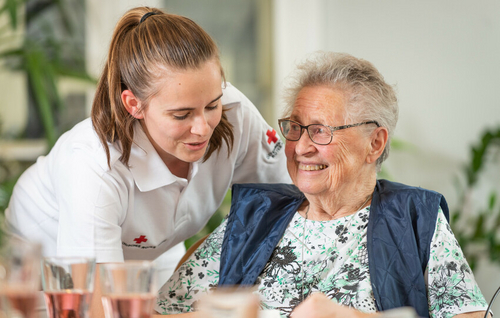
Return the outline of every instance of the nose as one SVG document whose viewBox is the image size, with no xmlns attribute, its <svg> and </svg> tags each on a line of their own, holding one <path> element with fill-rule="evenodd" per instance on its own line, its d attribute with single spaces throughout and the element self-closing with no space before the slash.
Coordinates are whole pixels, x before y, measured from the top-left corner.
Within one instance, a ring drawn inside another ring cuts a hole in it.
<svg viewBox="0 0 500 318">
<path fill-rule="evenodd" d="M 191 133 L 196 135 L 205 136 L 209 134 L 211 130 L 211 128 L 208 122 L 206 117 L 203 115 L 198 115 L 200 116 L 196 116 L 196 117 L 191 128 Z"/>
<path fill-rule="evenodd" d="M 302 155 L 315 151 L 315 145 L 310 138 L 310 137 L 306 129 L 302 129 L 300 138 L 295 143 L 295 153 L 298 155 Z"/>
</svg>

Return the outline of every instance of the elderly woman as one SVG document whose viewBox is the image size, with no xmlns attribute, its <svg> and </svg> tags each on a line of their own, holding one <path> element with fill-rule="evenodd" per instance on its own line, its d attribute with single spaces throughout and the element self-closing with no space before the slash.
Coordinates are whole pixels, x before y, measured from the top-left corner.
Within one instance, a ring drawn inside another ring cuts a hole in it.
<svg viewBox="0 0 500 318">
<path fill-rule="evenodd" d="M 411 305 L 421 317 L 482 317 L 487 306 L 458 244 L 448 224 L 448 207 L 442 195 L 432 191 L 377 179 L 377 172 L 389 153 L 389 141 L 397 123 L 398 109 L 395 93 L 371 63 L 346 54 L 318 53 L 299 67 L 295 79 L 288 92 L 289 102 L 285 118 L 279 120 L 279 125 L 286 142 L 287 167 L 294 185 L 237 185 L 233 187 L 231 212 L 228 217 L 175 273 L 160 291 L 156 309 L 161 314 L 195 311 L 196 301 L 216 286 L 227 285 L 256 285 L 263 309 L 277 309 L 287 316 L 300 317 L 370 316 L 389 309 Z"/>
</svg>

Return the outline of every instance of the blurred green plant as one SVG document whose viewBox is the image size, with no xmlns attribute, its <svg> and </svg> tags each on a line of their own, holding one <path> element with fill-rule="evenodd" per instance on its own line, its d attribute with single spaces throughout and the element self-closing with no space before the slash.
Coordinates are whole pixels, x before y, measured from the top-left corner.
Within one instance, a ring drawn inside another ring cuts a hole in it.
<svg viewBox="0 0 500 318">
<path fill-rule="evenodd" d="M 58 0 L 5 0 L 0 8 L 0 17 L 8 23 L 0 27 L 0 61 L 3 67 L 11 70 L 25 73 L 27 80 L 28 89 L 35 105 L 38 118 L 42 125 L 49 149 L 53 146 L 62 131 L 58 131 L 57 115 L 64 107 L 59 90 L 59 80 L 63 78 L 72 78 L 96 83 L 85 70 L 85 64 L 81 54 L 73 54 L 76 49 L 68 43 L 75 31 L 70 12 L 75 9 L 70 7 L 70 1 Z M 36 32 L 19 32 L 21 25 L 28 26 L 32 22 L 39 18 L 49 10 L 56 12 L 57 24 L 53 20 L 46 23 L 40 23 L 39 28 Z M 21 23 L 21 16 L 24 21 Z"/>
<path fill-rule="evenodd" d="M 7 207 L 10 195 L 8 194 L 12 193 L 13 188 L 17 180 L 18 176 L 17 174 L 13 175 L 12 174 L 13 169 L 10 167 L 10 163 L 6 161 L 0 161 L 0 178 L 4 181 L 0 183 L 0 211 L 3 212 Z"/>
<path fill-rule="evenodd" d="M 481 174 L 487 173 L 486 169 L 489 163 L 493 163 L 495 168 L 499 166 L 494 163 L 499 163 L 500 147 L 500 126 L 494 129 L 486 130 L 482 135 L 479 142 L 475 145 L 471 146 L 470 153 L 470 160 L 464 167 L 464 171 L 465 181 L 461 181 L 458 177 L 456 180 L 456 186 L 458 194 L 458 205 L 452 212 L 450 224 L 457 239 L 472 269 L 476 267 L 478 261 L 488 255 L 490 261 L 494 263 L 500 264 L 500 240 L 499 236 L 500 222 L 500 205 L 498 202 L 498 186 L 490 191 L 485 207 L 476 207 L 473 202 L 474 196 L 474 192 L 479 186 L 479 182 Z"/>
</svg>

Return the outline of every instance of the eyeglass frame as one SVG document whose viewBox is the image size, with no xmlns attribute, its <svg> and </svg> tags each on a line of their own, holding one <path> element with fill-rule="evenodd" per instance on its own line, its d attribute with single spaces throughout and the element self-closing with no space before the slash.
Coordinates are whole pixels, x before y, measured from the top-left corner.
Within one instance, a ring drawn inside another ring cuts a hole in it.
<svg viewBox="0 0 500 318">
<path fill-rule="evenodd" d="M 291 141 L 298 141 L 301 137 L 305 128 L 311 141 L 316 144 L 321 145 L 327 145 L 331 143 L 333 139 L 333 133 L 338 130 L 341 130 L 353 127 L 355 127 L 367 124 L 375 124 L 378 128 L 381 125 L 376 121 L 367 121 L 354 124 L 345 125 L 339 126 L 331 126 L 323 124 L 318 124 L 302 125 L 299 123 L 288 118 L 281 118 L 283 119 L 278 119 L 278 123 L 281 133 L 286 140 Z M 316 126 L 318 125 L 330 128 L 330 141 L 327 143 L 319 143 L 314 141 L 308 128 L 311 126 Z M 285 136 L 281 123 L 286 121 L 292 122 L 298 125 L 301 129 L 298 139 L 290 139 Z"/>
</svg>

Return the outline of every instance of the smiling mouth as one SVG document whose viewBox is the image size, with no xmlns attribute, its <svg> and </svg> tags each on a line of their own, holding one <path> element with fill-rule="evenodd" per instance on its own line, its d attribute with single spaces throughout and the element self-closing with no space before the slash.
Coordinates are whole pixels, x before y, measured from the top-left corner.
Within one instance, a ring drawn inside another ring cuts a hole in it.
<svg viewBox="0 0 500 318">
<path fill-rule="evenodd" d="M 329 166 L 325 165 L 307 165 L 299 164 L 299 168 L 300 170 L 311 171 L 317 171 L 325 169 Z"/>
</svg>

